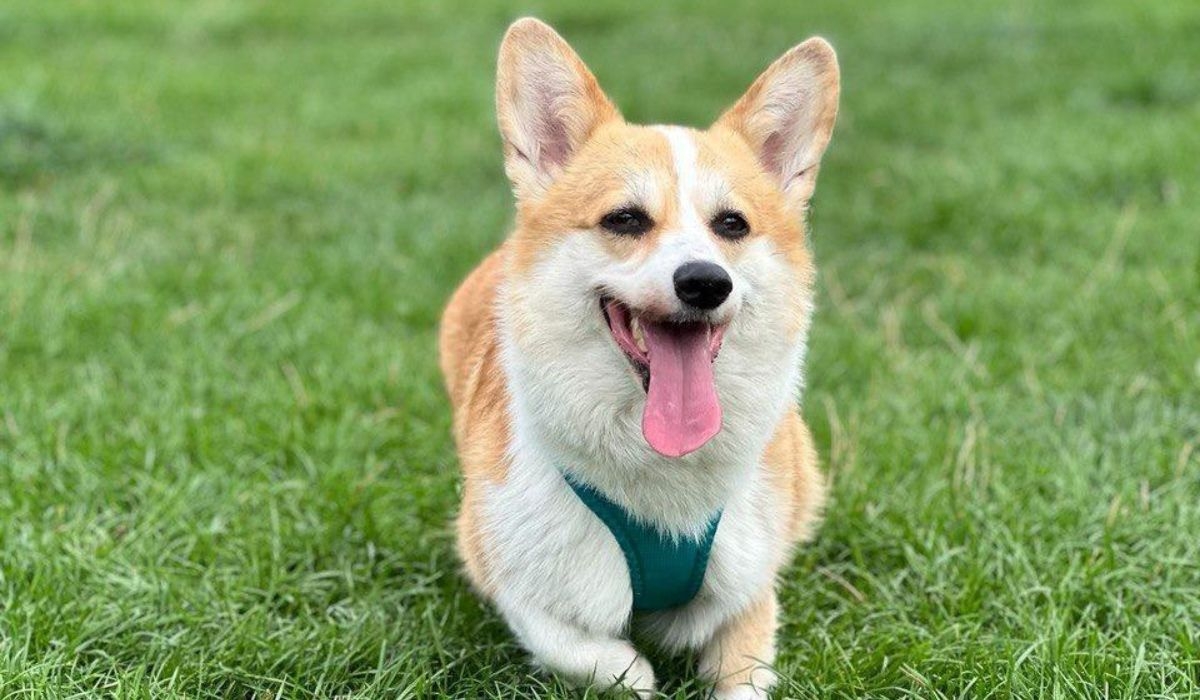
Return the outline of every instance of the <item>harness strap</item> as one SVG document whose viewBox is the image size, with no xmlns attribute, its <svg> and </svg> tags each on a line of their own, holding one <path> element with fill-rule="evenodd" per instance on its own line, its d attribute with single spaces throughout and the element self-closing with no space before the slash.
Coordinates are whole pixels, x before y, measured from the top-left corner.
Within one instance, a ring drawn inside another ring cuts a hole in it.
<svg viewBox="0 0 1200 700">
<path fill-rule="evenodd" d="M 651 525 L 636 520 L 624 508 L 610 500 L 592 487 L 576 480 L 564 471 L 564 478 L 584 504 L 606 525 L 621 548 L 628 566 L 633 597 L 633 610 L 637 612 L 657 611 L 684 605 L 693 599 L 702 585 L 711 549 L 722 513 L 718 510 L 699 539 L 667 536 Z"/>
</svg>

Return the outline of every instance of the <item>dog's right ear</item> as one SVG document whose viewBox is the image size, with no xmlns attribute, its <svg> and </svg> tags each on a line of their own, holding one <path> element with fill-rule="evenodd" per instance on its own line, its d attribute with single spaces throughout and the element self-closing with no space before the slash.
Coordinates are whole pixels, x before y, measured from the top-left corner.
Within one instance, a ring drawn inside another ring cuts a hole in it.
<svg viewBox="0 0 1200 700">
<path fill-rule="evenodd" d="M 497 115 L 504 146 L 506 172 L 519 199 L 538 197 L 600 124 L 620 118 L 620 114 L 605 95 L 583 61 L 551 27 L 534 18 L 522 18 L 510 26 L 502 42 L 499 53 L 496 89 Z"/>
</svg>

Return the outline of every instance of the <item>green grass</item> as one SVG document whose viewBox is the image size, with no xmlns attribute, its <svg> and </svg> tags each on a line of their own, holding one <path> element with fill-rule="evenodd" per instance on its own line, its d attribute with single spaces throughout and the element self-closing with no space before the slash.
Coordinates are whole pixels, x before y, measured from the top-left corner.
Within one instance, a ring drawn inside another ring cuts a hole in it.
<svg viewBox="0 0 1200 700">
<path fill-rule="evenodd" d="M 506 23 L 525 12 L 543 15 L 574 43 L 631 120 L 707 124 L 774 56 L 814 32 L 829 37 L 841 53 L 844 86 L 841 116 L 811 216 L 821 281 L 804 404 L 834 485 L 826 526 L 784 577 L 779 696 L 1148 698 L 1200 695 L 1200 6 L 1192 0 L 1150 2 L 879 3 L 679 2 L 552 3 L 336 2 L 46 2 L 0 5 L 0 697 L 572 697 L 561 683 L 533 673 L 496 614 L 477 602 L 457 572 L 449 526 L 459 481 L 434 350 L 437 315 L 454 285 L 503 235 L 512 214 L 492 112 L 493 55 Z M 670 698 L 701 692 L 685 661 L 659 662 Z"/>
</svg>

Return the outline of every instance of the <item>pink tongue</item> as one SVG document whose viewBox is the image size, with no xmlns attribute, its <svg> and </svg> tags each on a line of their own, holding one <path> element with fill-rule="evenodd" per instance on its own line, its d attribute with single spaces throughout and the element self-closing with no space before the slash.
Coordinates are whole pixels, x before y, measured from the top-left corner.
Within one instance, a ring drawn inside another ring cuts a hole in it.
<svg viewBox="0 0 1200 700">
<path fill-rule="evenodd" d="M 704 324 L 661 324 L 645 322 L 643 328 L 649 357 L 650 381 L 642 424 L 644 437 L 656 452 L 669 457 L 678 457 L 699 449 L 720 430 L 722 415 L 715 389 L 710 344 L 710 328 Z"/>
</svg>

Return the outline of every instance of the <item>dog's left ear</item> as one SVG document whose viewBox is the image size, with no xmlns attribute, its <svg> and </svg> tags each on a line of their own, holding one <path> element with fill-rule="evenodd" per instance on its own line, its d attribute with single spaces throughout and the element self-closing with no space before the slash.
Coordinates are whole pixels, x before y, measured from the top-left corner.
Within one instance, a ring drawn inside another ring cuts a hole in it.
<svg viewBox="0 0 1200 700">
<path fill-rule="evenodd" d="M 507 31 L 500 48 L 496 84 L 497 117 L 504 144 L 506 170 L 519 199 L 536 197 L 543 192 L 600 124 L 621 117 L 582 60 L 552 28 L 539 20 L 527 17 L 514 22 Z"/>
<path fill-rule="evenodd" d="M 823 39 L 815 36 L 788 51 L 761 74 L 742 97 L 718 120 L 717 125 L 733 129 L 747 141 L 768 173 L 775 177 L 790 202 L 802 210 L 813 193 L 820 160 L 829 142 L 837 115 L 840 87 L 838 63 L 833 48 Z"/>
</svg>

